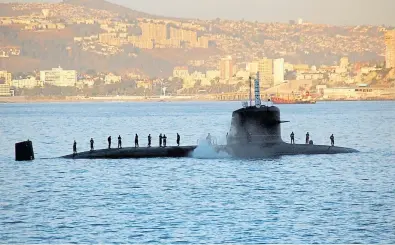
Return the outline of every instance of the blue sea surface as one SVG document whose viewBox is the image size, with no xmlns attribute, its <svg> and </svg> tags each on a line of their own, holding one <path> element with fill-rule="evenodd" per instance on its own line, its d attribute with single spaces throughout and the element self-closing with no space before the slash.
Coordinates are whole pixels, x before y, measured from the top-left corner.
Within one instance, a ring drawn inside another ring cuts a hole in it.
<svg viewBox="0 0 395 245">
<path fill-rule="evenodd" d="M 162 103 L 62 103 L 40 104 L 0 104 L 0 243 L 60 244 L 71 243 L 196 243 L 200 244 L 215 243 L 241 244 L 274 243 L 395 243 L 395 102 L 321 102 L 314 105 L 280 105 L 282 119 L 291 121 L 282 125 L 283 139 L 289 142 L 289 134 L 294 130 L 296 142 L 301 144 L 308 131 L 315 144 L 330 144 L 329 136 L 334 133 L 336 145 L 358 149 L 359 153 L 333 155 L 286 156 L 275 159 L 241 160 L 213 154 L 209 149 L 199 148 L 199 153 L 190 158 L 172 159 L 70 160 L 56 157 L 72 153 L 72 141 L 77 140 L 78 151 L 88 150 L 90 137 L 95 138 L 95 148 L 105 148 L 109 134 L 115 140 L 119 134 L 123 137 L 124 146 L 131 146 L 136 132 L 140 137 L 140 146 L 147 145 L 146 136 L 150 133 L 153 137 L 153 144 L 157 145 L 159 132 L 166 134 L 170 145 L 175 145 L 176 133 L 180 133 L 182 145 L 194 145 L 209 132 L 217 138 L 218 143 L 224 143 L 226 133 L 229 129 L 232 111 L 239 108 L 242 104 L 234 102 L 166 102 Z M 33 141 L 36 160 L 29 162 L 14 162 L 14 143 L 28 139 Z"/>
</svg>

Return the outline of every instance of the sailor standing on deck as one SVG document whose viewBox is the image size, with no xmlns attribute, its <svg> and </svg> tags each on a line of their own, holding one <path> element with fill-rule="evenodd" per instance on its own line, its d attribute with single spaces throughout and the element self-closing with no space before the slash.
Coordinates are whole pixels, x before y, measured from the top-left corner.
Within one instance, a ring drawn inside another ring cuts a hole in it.
<svg viewBox="0 0 395 245">
<path fill-rule="evenodd" d="M 163 147 L 166 147 L 167 142 L 167 138 L 165 134 L 163 136 Z"/>
<path fill-rule="evenodd" d="M 307 132 L 306 137 L 306 144 L 309 144 L 309 135 L 310 137 L 309 132 Z"/>
<path fill-rule="evenodd" d="M 180 144 L 180 136 L 177 132 L 177 141 L 176 142 L 178 147 Z"/>
<path fill-rule="evenodd" d="M 90 143 L 90 150 L 93 151 L 94 149 L 94 142 L 93 138 L 91 138 Z"/>
<path fill-rule="evenodd" d="M 122 148 L 122 139 L 120 135 L 119 134 L 118 141 L 118 148 Z"/>
<path fill-rule="evenodd" d="M 75 140 L 74 139 L 73 148 L 73 155 L 76 154 L 77 154 L 77 144 Z"/>
<path fill-rule="evenodd" d="M 108 139 L 108 149 L 111 149 L 111 136 L 109 136 Z"/>
<path fill-rule="evenodd" d="M 294 137 L 294 132 L 292 132 L 290 136 L 291 140 L 291 144 L 295 144 Z"/>
<path fill-rule="evenodd" d="M 151 139 L 152 139 L 150 134 L 149 133 L 148 140 L 148 147 L 151 147 Z"/>
<path fill-rule="evenodd" d="M 330 137 L 331 142 L 331 146 L 334 146 L 334 137 L 333 133 Z"/>
<path fill-rule="evenodd" d="M 139 147 L 138 135 L 136 133 L 135 138 L 135 147 Z"/>
<path fill-rule="evenodd" d="M 162 142 L 163 138 L 161 133 L 159 136 L 159 147 L 162 147 Z"/>
</svg>

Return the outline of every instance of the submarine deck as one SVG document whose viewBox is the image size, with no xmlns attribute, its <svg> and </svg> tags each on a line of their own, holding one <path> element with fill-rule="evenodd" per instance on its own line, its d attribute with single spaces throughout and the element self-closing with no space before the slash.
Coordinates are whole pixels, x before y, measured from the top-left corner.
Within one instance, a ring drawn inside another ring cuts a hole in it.
<svg viewBox="0 0 395 245">
<path fill-rule="evenodd" d="M 193 151 L 197 146 L 173 146 L 169 147 L 134 147 L 120 148 L 104 149 L 89 151 L 64 156 L 61 158 L 74 159 L 115 159 L 138 158 L 166 158 L 170 157 L 173 158 L 188 157 Z"/>
<path fill-rule="evenodd" d="M 275 156 L 298 155 L 317 155 L 324 154 L 322 155 L 334 154 L 357 153 L 358 151 L 354 149 L 350 148 L 341 147 L 335 146 L 322 145 L 304 144 L 290 144 L 283 142 L 279 143 L 273 144 L 267 144 L 264 146 L 257 144 L 251 144 L 228 146 L 231 155 L 243 158 L 247 157 L 258 158 Z"/>
<path fill-rule="evenodd" d="M 216 151 L 223 151 L 235 157 L 248 158 L 263 158 L 273 156 L 298 155 L 330 154 L 354 153 L 359 151 L 353 149 L 334 146 L 319 145 L 299 144 L 289 144 L 285 142 L 276 144 L 262 146 L 262 145 L 247 144 L 243 145 L 214 146 Z M 134 147 L 94 150 L 64 156 L 61 158 L 74 159 L 115 159 L 162 158 L 173 158 L 190 157 L 192 152 L 198 147 L 196 146 L 171 146 L 169 147 Z"/>
</svg>

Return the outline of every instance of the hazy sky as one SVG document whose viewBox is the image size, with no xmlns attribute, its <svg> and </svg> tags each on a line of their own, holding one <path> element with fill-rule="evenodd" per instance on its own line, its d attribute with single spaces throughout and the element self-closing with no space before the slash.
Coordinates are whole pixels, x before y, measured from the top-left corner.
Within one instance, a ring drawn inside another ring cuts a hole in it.
<svg viewBox="0 0 395 245">
<path fill-rule="evenodd" d="M 155 14 L 166 16 L 208 19 L 220 18 L 227 19 L 234 19 L 239 20 L 243 18 L 247 20 L 267 22 L 286 22 L 291 19 L 301 18 L 308 22 L 334 24 L 347 25 L 370 24 L 379 25 L 383 24 L 388 25 L 395 26 L 395 0 L 109 0 L 109 1 L 124 5 L 133 9 Z M 0 2 L 32 2 L 28 0 L 0 0 Z M 47 2 L 59 2 L 55 0 L 50 0 Z"/>
</svg>

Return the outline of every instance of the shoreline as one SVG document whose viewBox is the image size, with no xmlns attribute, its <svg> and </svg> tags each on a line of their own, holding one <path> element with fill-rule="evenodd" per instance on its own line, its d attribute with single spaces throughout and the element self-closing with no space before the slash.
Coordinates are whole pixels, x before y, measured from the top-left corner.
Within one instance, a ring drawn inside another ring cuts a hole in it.
<svg viewBox="0 0 395 245">
<path fill-rule="evenodd" d="M 14 104 L 23 103 L 66 103 L 70 102 L 71 103 L 102 102 L 221 102 L 244 101 L 248 100 L 221 100 L 215 99 L 208 95 L 206 96 L 167 96 L 146 98 L 141 96 L 130 96 L 108 97 L 90 97 L 88 98 L 75 96 L 65 97 L 59 97 L 55 96 L 51 97 L 25 97 L 21 96 L 9 97 L 0 97 L 0 103 L 3 104 L 10 103 Z M 369 101 L 395 101 L 395 98 L 372 98 L 370 99 L 322 99 L 316 100 L 317 103 L 322 102 L 343 102 L 348 101 L 352 102 Z"/>
</svg>

